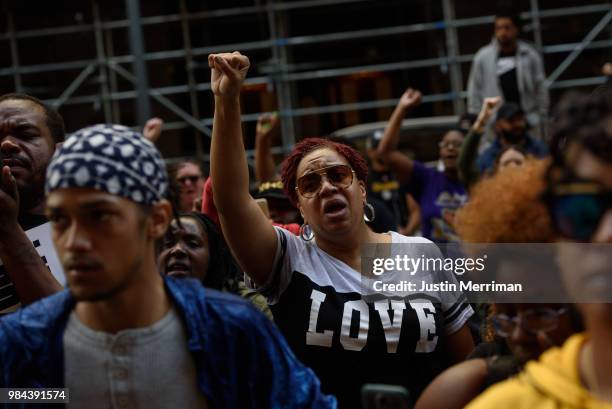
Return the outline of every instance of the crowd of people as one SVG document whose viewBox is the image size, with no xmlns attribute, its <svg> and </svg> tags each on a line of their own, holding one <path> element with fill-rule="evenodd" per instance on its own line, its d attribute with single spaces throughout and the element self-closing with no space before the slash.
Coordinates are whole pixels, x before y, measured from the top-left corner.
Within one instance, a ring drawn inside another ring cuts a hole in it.
<svg viewBox="0 0 612 409">
<path fill-rule="evenodd" d="M 530 45 L 518 39 L 519 25 L 514 14 L 498 13 L 492 42 L 475 55 L 468 86 L 468 114 L 440 137 L 437 167 L 399 149 L 402 121 L 421 102 L 422 92 L 411 87 L 403 93 L 384 130 L 372 135 L 361 152 L 352 141 L 335 138 L 307 138 L 298 142 L 277 166 L 270 147 L 280 132 L 278 113 L 262 115 L 257 125 L 255 167 L 250 170 L 243 142 L 240 93 L 251 64 L 248 57 L 238 52 L 209 55 L 214 109 L 209 173 L 196 158 L 167 167 L 155 143 L 163 132 L 163 121 L 154 117 L 140 133 L 118 124 L 91 125 L 67 136 L 61 115 L 34 96 L 15 94 L 0 95 L 0 388 L 68 388 L 70 408 L 371 408 L 394 407 L 439 408 L 579 408 L 612 407 L 612 303 L 514 302 L 471 303 L 462 291 L 411 291 L 400 297 L 374 296 L 364 282 L 369 278 L 363 268 L 364 247 L 388 245 L 390 253 L 419 258 L 424 245 L 436 256 L 449 256 L 442 246 L 460 243 L 598 243 L 597 250 L 577 254 L 575 248 L 559 248 L 557 281 L 569 295 L 580 286 L 579 278 L 596 276 L 598 285 L 612 289 L 612 275 L 600 269 L 612 238 L 612 93 L 571 94 L 555 104 L 551 116 L 542 59 Z M 457 283 L 453 272 L 437 271 L 426 278 L 434 282 Z M 515 259 L 511 268 L 532 274 L 528 261 Z M 374 391 L 376 399 L 364 399 L 362 391 Z M 10 405 L 36 406 L 24 401 Z"/>
</svg>

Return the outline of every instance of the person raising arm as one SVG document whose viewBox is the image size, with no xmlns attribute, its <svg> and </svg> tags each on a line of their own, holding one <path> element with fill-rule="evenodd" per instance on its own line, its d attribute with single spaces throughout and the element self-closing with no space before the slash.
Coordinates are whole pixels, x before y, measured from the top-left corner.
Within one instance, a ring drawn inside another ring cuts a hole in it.
<svg viewBox="0 0 612 409">
<path fill-rule="evenodd" d="M 361 155 L 348 145 L 320 138 L 307 138 L 296 144 L 281 166 L 281 178 L 285 192 L 304 218 L 299 237 L 281 228 L 272 227 L 248 193 L 246 159 L 241 137 L 239 91 L 249 65 L 248 59 L 237 53 L 210 56 L 209 62 L 212 69 L 212 88 L 215 95 L 215 112 L 211 158 L 214 195 L 227 241 L 240 264 L 267 298 L 276 323 L 299 359 L 314 370 L 320 379 L 324 393 L 336 395 L 340 408 L 360 408 L 360 388 L 367 383 L 384 383 L 406 386 L 415 397 L 438 372 L 450 363 L 460 361 L 473 349 L 473 342 L 465 323 L 473 311 L 460 292 L 442 294 L 434 291 L 407 292 L 401 301 L 377 298 L 375 303 L 370 296 L 377 294 L 366 283 L 372 278 L 361 268 L 363 244 L 411 244 L 401 248 L 408 257 L 420 257 L 423 244 L 437 257 L 440 251 L 427 239 L 406 237 L 395 232 L 375 233 L 365 223 L 376 216 L 366 198 L 367 164 Z M 453 280 L 450 274 L 428 278 Z M 394 314 L 392 330 L 390 314 Z"/>
<path fill-rule="evenodd" d="M 438 243 L 458 242 L 459 238 L 455 232 L 453 226 L 454 212 L 467 201 L 467 194 L 464 187 L 459 181 L 457 160 L 464 138 L 463 130 L 457 129 L 449 129 L 442 138 L 439 144 L 439 156 L 444 166 L 444 170 L 440 171 L 431 168 L 399 151 L 398 147 L 402 121 L 407 112 L 420 104 L 422 96 L 418 90 L 408 89 L 403 94 L 389 121 L 382 139 L 377 149 L 377 153 L 383 162 L 387 163 L 395 173 L 398 181 L 405 186 L 409 186 L 409 191 L 415 198 L 422 209 L 422 232 L 424 237 Z"/>
<path fill-rule="evenodd" d="M 213 192 L 223 231 L 232 250 L 241 266 L 257 285 L 265 285 L 272 269 L 277 243 L 277 238 L 273 227 L 250 195 L 248 183 L 249 179 L 246 154 L 243 145 L 240 114 L 240 90 L 250 65 L 249 58 L 237 52 L 220 54 L 211 54 L 208 59 L 211 70 L 211 84 L 215 102 L 212 143 L 210 152 L 211 160 L 210 170 L 213 183 Z"/>
<path fill-rule="evenodd" d="M 404 92 L 390 118 L 382 139 L 377 149 L 377 154 L 394 169 L 398 180 L 404 185 L 409 183 L 412 173 L 414 162 L 411 158 L 403 154 L 398 150 L 399 138 L 403 119 L 409 111 L 421 103 L 422 95 L 420 91 L 409 88 Z"/>
</svg>

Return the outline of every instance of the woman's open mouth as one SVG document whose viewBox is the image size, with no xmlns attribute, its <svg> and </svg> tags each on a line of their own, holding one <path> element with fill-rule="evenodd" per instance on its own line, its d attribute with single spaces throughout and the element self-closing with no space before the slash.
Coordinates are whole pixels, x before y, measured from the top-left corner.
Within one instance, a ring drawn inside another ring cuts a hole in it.
<svg viewBox="0 0 612 409">
<path fill-rule="evenodd" d="M 171 262 L 168 266 L 166 270 L 166 274 L 171 276 L 180 277 L 185 277 L 190 276 L 192 272 L 191 270 L 191 266 L 186 263 L 180 262 Z"/>
<path fill-rule="evenodd" d="M 334 218 L 344 217 L 348 211 L 348 207 L 346 203 L 342 200 L 338 199 L 331 199 L 324 204 L 323 208 L 323 212 L 327 217 Z"/>
</svg>

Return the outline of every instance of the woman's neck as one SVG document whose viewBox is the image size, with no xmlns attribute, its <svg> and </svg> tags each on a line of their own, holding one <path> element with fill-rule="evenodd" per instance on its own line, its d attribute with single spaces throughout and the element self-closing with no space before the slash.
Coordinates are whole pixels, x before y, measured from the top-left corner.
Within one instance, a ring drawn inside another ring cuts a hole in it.
<svg viewBox="0 0 612 409">
<path fill-rule="evenodd" d="M 602 339 L 596 336 L 592 336 L 590 340 L 585 345 L 581 353 L 580 366 L 583 379 L 589 390 L 598 398 L 607 402 L 612 402 L 612 357 L 609 346 L 609 338 Z"/>
<path fill-rule="evenodd" d="M 391 243 L 391 235 L 374 233 L 363 221 L 359 225 L 356 231 L 351 232 L 335 240 L 326 240 L 323 238 L 317 238 L 317 246 L 333 257 L 340 260 L 357 271 L 361 271 L 361 253 L 363 244 L 378 243 Z"/>
</svg>

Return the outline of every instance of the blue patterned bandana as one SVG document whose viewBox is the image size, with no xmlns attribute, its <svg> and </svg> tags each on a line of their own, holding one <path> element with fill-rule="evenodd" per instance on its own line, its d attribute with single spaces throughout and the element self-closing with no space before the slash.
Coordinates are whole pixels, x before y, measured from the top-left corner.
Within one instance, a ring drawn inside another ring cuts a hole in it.
<svg viewBox="0 0 612 409">
<path fill-rule="evenodd" d="M 140 134 L 120 125 L 107 124 L 91 126 L 78 131 L 68 138 L 55 153 L 47 169 L 45 190 L 46 194 L 59 188 L 87 187 L 103 191 L 146 205 L 150 205 L 164 198 L 168 188 L 168 178 L 165 166 L 160 154 L 154 145 Z"/>
</svg>

